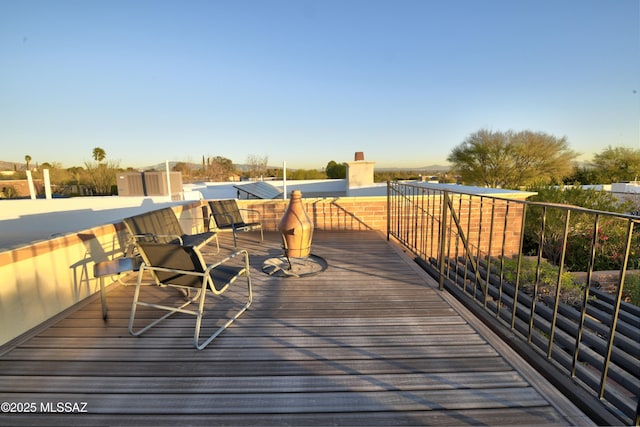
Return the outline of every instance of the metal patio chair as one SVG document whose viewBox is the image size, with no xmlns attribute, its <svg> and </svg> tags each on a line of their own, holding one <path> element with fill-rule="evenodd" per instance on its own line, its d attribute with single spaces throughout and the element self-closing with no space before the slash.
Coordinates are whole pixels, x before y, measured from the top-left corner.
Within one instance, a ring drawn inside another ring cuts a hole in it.
<svg viewBox="0 0 640 427">
<path fill-rule="evenodd" d="M 210 208 L 212 221 L 211 228 L 218 231 L 230 231 L 233 233 L 234 247 L 237 247 L 237 233 L 241 231 L 245 232 L 250 231 L 259 230 L 261 235 L 261 241 L 265 240 L 264 239 L 261 220 L 259 211 L 250 209 L 239 209 L 236 199 L 226 199 L 222 200 L 212 200 L 208 202 Z M 245 222 L 242 211 L 250 213 L 256 217 L 258 221 Z"/>
<path fill-rule="evenodd" d="M 250 275 L 248 254 L 246 250 L 239 250 L 213 264 L 207 264 L 199 250 L 195 247 L 176 244 L 138 241 L 137 246 L 143 260 L 139 270 L 129 321 L 129 334 L 136 336 L 140 335 L 175 313 L 182 313 L 192 315 L 196 317 L 193 341 L 194 346 L 199 350 L 203 349 L 248 309 L 252 301 L 252 288 Z M 239 276 L 245 276 L 247 283 L 247 303 L 211 335 L 200 343 L 200 331 L 205 309 L 205 299 L 209 290 L 214 295 L 222 295 Z M 156 284 L 162 287 L 176 288 L 183 291 L 177 295 L 186 296 L 186 302 L 172 306 L 140 300 L 142 278 L 145 273 L 150 273 Z M 137 330 L 133 329 L 138 306 L 150 307 L 168 312 Z M 192 303 L 196 303 L 197 307 L 193 309 L 186 308 Z"/>
</svg>

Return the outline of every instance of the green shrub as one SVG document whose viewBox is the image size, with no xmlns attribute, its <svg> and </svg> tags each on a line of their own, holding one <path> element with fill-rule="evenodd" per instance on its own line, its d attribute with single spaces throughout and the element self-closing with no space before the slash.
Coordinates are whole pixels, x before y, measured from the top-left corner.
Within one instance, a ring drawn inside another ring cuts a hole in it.
<svg viewBox="0 0 640 427">
<path fill-rule="evenodd" d="M 555 297 L 559 268 L 544 260 L 540 264 L 540 271 L 538 285 L 537 299 Z M 574 305 L 581 303 L 584 292 L 584 284 L 578 282 L 573 274 L 567 271 L 563 271 L 561 278 L 560 301 L 567 304 Z M 533 295 L 536 279 L 537 259 L 523 258 L 521 262 L 520 271 L 520 289 L 529 295 Z M 517 265 L 517 258 L 505 258 L 504 263 L 504 279 L 515 286 L 516 281 Z"/>
<path fill-rule="evenodd" d="M 540 202 L 574 206 L 601 211 L 619 213 L 628 212 L 631 206 L 627 203 L 621 203 L 612 193 L 590 189 L 546 187 L 529 188 L 539 193 L 528 200 Z M 594 264 L 594 271 L 619 270 L 622 264 L 626 240 L 627 220 L 608 216 L 600 216 L 595 244 L 596 250 Z M 575 211 L 571 211 L 565 258 L 565 267 L 572 271 L 587 271 L 596 214 Z M 546 217 L 542 250 L 543 257 L 556 265 L 560 262 L 564 240 L 564 226 L 568 208 L 549 206 L 546 210 Z M 543 208 L 539 206 L 531 206 L 527 211 L 524 240 L 523 253 L 527 255 L 534 255 L 538 253 L 541 233 Z M 635 229 L 628 264 L 629 269 L 640 268 L 640 231 Z"/>
<path fill-rule="evenodd" d="M 610 220 L 603 222 L 596 232 L 595 251 L 593 271 L 619 270 L 622 268 L 627 235 L 627 231 L 624 223 L 620 221 L 616 222 Z M 568 236 L 565 263 L 566 267 L 572 271 L 587 271 L 589 259 L 591 255 L 591 242 L 593 238 L 593 227 L 580 232 L 575 232 Z M 640 269 L 640 231 L 636 230 L 632 237 L 627 269 Z"/>
<path fill-rule="evenodd" d="M 627 301 L 637 306 L 640 306 L 640 273 L 629 273 L 625 276 L 624 291 L 624 295 Z"/>
</svg>

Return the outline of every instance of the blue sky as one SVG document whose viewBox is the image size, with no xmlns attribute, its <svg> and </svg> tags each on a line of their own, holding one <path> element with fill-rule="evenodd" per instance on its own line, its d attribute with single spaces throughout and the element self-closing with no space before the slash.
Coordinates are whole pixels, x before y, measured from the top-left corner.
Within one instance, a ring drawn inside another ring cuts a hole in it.
<svg viewBox="0 0 640 427">
<path fill-rule="evenodd" d="M 586 160 L 610 145 L 640 148 L 640 0 L 319 0 L 129 1 L 107 0 L 0 0 L 0 160 L 22 162 L 26 153 L 36 162 L 59 162 L 65 167 L 84 165 L 95 146 L 105 149 L 108 160 L 119 161 L 122 167 L 141 167 L 170 160 L 200 162 L 203 156 L 222 156 L 243 164 L 249 155 L 268 156 L 269 164 L 300 168 L 323 168 L 330 161 L 350 161 L 357 150 L 380 167 L 415 167 L 444 163 L 453 148 L 478 129 L 542 131 L 563 138 Z"/>
</svg>

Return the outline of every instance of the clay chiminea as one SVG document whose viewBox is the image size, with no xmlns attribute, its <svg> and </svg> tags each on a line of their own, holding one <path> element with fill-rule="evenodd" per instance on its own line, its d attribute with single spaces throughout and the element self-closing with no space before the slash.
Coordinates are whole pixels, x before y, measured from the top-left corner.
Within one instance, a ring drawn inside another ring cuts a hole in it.
<svg viewBox="0 0 640 427">
<path fill-rule="evenodd" d="M 291 194 L 290 202 L 278 226 L 278 230 L 282 236 L 286 258 L 303 258 L 309 256 L 311 248 L 312 237 L 314 228 L 313 223 L 307 214 L 302 203 L 302 193 L 298 190 L 294 190 Z"/>
</svg>

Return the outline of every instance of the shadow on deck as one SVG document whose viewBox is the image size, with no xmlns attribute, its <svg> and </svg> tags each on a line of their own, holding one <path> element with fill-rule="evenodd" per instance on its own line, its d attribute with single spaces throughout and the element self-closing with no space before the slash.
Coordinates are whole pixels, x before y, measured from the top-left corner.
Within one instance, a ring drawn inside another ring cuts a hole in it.
<svg viewBox="0 0 640 427">
<path fill-rule="evenodd" d="M 263 260 L 281 254 L 279 236 L 268 232 L 262 245 L 253 233 L 241 235 L 238 243 L 251 253 L 254 302 L 249 311 L 202 352 L 192 348 L 193 319 L 177 315 L 138 338 L 128 336 L 127 326 L 133 287 L 113 285 L 108 288 L 109 319 L 102 322 L 99 298 L 92 298 L 64 318 L 0 356 L 0 402 L 9 402 L 0 415 L 0 425 L 304 425 L 589 425 L 590 421 L 445 292 L 437 291 L 437 284 L 392 244 L 375 232 L 315 232 L 313 252 L 327 259 L 328 269 L 320 274 L 300 279 L 271 277 L 260 271 Z M 234 296 L 231 292 L 211 309 L 209 319 L 221 317 Z M 224 234 L 221 242 L 227 249 L 232 240 Z"/>
</svg>

